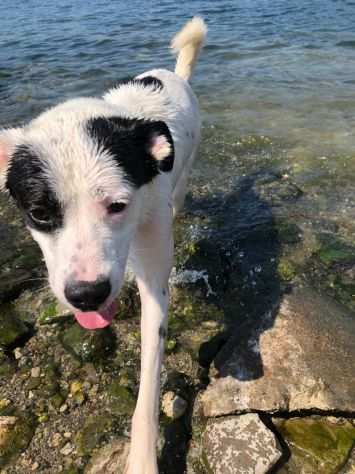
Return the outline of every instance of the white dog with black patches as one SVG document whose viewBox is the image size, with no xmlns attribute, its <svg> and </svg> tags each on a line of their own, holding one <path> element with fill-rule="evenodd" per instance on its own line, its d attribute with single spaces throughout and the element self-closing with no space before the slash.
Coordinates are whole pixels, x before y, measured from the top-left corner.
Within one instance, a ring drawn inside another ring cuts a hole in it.
<svg viewBox="0 0 355 474">
<path fill-rule="evenodd" d="M 71 100 L 48 110 L 22 128 L 3 130 L 0 134 L 0 185 L 11 197 L 23 213 L 27 226 L 43 252 L 49 275 L 50 285 L 58 299 L 72 310 L 79 324 L 88 329 L 103 328 L 110 323 L 116 311 L 115 298 L 122 285 L 127 261 L 135 275 L 141 298 L 141 378 L 137 403 L 132 422 L 131 443 L 126 472 L 130 474 L 157 474 L 156 446 L 159 406 L 160 372 L 167 322 L 168 296 L 168 281 L 172 265 L 173 253 L 172 223 L 174 214 L 183 205 L 188 177 L 200 140 L 200 121 L 198 103 L 188 81 L 207 32 L 206 24 L 196 16 L 173 38 L 172 47 L 177 54 L 176 73 L 161 69 L 152 70 L 111 90 L 100 99 L 82 98 Z"/>
</svg>

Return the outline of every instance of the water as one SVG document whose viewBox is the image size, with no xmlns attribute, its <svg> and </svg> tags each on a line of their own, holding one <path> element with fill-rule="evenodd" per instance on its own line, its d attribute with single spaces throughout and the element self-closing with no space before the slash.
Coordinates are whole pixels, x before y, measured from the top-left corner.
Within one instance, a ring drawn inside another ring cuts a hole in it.
<svg viewBox="0 0 355 474">
<path fill-rule="evenodd" d="M 118 80 L 132 76 L 153 67 L 174 67 L 174 60 L 167 48 L 171 37 L 188 18 L 197 13 L 205 18 L 209 26 L 208 43 L 199 61 L 192 85 L 200 99 L 205 126 L 203 156 L 194 173 L 197 184 L 215 176 L 216 166 L 205 158 L 214 156 L 227 160 L 225 167 L 217 166 L 220 186 L 226 186 L 233 176 L 254 171 L 261 167 L 280 168 L 308 192 L 309 202 L 303 202 L 306 208 L 343 216 L 350 224 L 354 217 L 354 203 L 355 153 L 355 1 L 343 0 L 239 1 L 193 0 L 189 2 L 149 1 L 111 2 L 107 0 L 62 1 L 57 4 L 36 0 L 2 0 L 0 7 L 0 126 L 20 124 L 60 100 L 81 95 L 100 95 Z M 271 145 L 253 148 L 241 146 L 240 139 L 249 135 L 270 137 Z"/>
</svg>

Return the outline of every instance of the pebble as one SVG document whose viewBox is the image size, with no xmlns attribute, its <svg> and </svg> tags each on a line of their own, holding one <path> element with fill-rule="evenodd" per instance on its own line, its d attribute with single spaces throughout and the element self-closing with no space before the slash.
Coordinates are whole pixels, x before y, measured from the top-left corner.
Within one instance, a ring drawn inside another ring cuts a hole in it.
<svg viewBox="0 0 355 474">
<path fill-rule="evenodd" d="M 16 360 L 17 360 L 21 359 L 23 355 L 20 349 L 21 348 L 15 348 L 14 351 L 14 356 Z"/>
<path fill-rule="evenodd" d="M 68 455 L 72 452 L 74 448 L 72 444 L 70 443 L 66 443 L 66 444 L 60 451 L 60 453 L 64 455 Z"/>
<path fill-rule="evenodd" d="M 33 367 L 31 370 L 31 377 L 36 378 L 38 378 L 40 375 L 40 367 Z"/>
<path fill-rule="evenodd" d="M 61 413 L 65 412 L 68 408 L 68 405 L 67 404 L 63 404 L 59 409 L 60 413 Z"/>
<path fill-rule="evenodd" d="M 187 407 L 187 402 L 181 397 L 177 395 L 174 392 L 170 391 L 163 394 L 162 405 L 162 410 L 169 418 L 176 419 L 180 418 L 185 412 Z"/>
<path fill-rule="evenodd" d="M 54 447 L 58 447 L 60 444 L 62 440 L 62 437 L 60 433 L 55 433 L 52 438 L 51 446 L 52 445 Z"/>
<path fill-rule="evenodd" d="M 39 464 L 40 463 L 36 462 L 31 466 L 31 470 L 34 471 L 35 471 L 39 468 Z"/>
<path fill-rule="evenodd" d="M 71 432 L 65 432 L 63 435 L 64 437 L 68 439 L 69 438 L 71 438 L 72 434 Z"/>
</svg>

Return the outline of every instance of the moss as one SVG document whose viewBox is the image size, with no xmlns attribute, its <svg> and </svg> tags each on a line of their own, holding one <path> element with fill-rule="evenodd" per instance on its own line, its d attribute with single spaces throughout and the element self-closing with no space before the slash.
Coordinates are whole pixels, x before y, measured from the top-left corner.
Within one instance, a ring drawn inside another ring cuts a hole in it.
<svg viewBox="0 0 355 474">
<path fill-rule="evenodd" d="M 284 258 L 283 258 L 278 262 L 277 269 L 277 273 L 281 280 L 287 282 L 292 280 L 296 277 L 297 273 L 296 268 L 292 262 Z"/>
<path fill-rule="evenodd" d="M 39 388 L 38 388 L 40 396 L 45 399 L 49 398 L 59 393 L 60 389 L 58 380 L 60 379 L 59 369 L 58 365 L 53 362 L 54 361 L 49 361 L 46 366 L 41 369 L 43 377 L 41 377 L 41 384 Z"/>
<path fill-rule="evenodd" d="M 333 235 L 325 234 L 321 234 L 319 237 L 320 245 L 319 249 L 315 256 L 317 257 L 322 264 L 328 267 L 337 264 L 355 262 L 355 248 Z"/>
<path fill-rule="evenodd" d="M 14 344 L 21 338 L 29 334 L 29 329 L 17 316 L 14 312 L 13 307 L 9 304 L 5 304 L 0 307 L 0 346 L 6 347 Z"/>
<path fill-rule="evenodd" d="M 295 418 L 284 421 L 279 428 L 284 438 L 289 445 L 292 453 L 293 462 L 300 466 L 307 466 L 315 471 L 305 471 L 308 472 L 322 472 L 322 474 L 332 474 L 338 471 L 339 468 L 344 465 L 355 442 L 355 428 L 350 422 L 346 421 L 336 424 L 332 423 L 325 419 L 319 418 L 312 419 L 308 418 Z"/>
<path fill-rule="evenodd" d="M 291 222 L 287 219 L 274 219 L 274 225 L 277 230 L 278 241 L 282 244 L 295 244 L 301 241 L 302 232 L 297 223 Z"/>
<path fill-rule="evenodd" d="M 69 328 L 64 331 L 61 336 L 61 342 L 66 350 L 81 362 L 102 362 L 112 355 L 114 351 L 116 343 L 116 339 L 112 329 L 109 327 L 103 329 L 90 331 L 80 327 L 77 323 L 73 323 Z"/>
<path fill-rule="evenodd" d="M 9 375 L 13 373 L 15 369 L 14 370 L 14 365 L 12 364 L 10 359 L 6 355 L 2 349 L 0 347 L 0 377 Z"/>
<path fill-rule="evenodd" d="M 95 415 L 88 418 L 85 423 L 82 429 L 76 436 L 74 441 L 76 445 L 77 451 L 80 456 L 89 455 L 100 443 L 106 439 L 108 434 L 111 430 L 113 426 L 114 422 L 112 414 L 104 414 L 100 415 Z"/>
<path fill-rule="evenodd" d="M 1 430 L 0 435 L 0 466 L 1 468 L 5 466 L 27 448 L 34 434 L 36 426 L 35 419 L 31 414 L 21 415 L 13 412 L 12 414 L 16 420 L 14 424 L 7 427 L 0 427 Z"/>
<path fill-rule="evenodd" d="M 56 393 L 51 397 L 49 401 L 50 405 L 56 409 L 59 409 L 61 405 L 62 406 L 64 402 L 64 398 L 60 393 Z"/>
<path fill-rule="evenodd" d="M 208 303 L 203 299 L 193 295 L 192 293 L 185 289 L 180 288 L 175 290 L 172 299 L 169 314 L 169 338 L 173 339 L 183 331 L 188 329 L 192 329 L 196 330 L 201 322 L 208 320 L 219 321 L 223 321 L 223 312 L 213 303 Z"/>
<path fill-rule="evenodd" d="M 114 381 L 108 388 L 107 390 L 110 400 L 110 407 L 112 412 L 116 415 L 126 415 L 130 416 L 133 414 L 136 402 L 135 398 L 131 391 L 126 387 L 121 385 L 118 381 Z"/>
</svg>

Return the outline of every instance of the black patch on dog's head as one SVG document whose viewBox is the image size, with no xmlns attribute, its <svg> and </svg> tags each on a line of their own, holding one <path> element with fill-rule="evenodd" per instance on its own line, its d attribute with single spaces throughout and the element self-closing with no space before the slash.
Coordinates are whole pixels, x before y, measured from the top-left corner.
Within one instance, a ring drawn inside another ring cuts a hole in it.
<svg viewBox="0 0 355 474">
<path fill-rule="evenodd" d="M 19 208 L 25 213 L 26 224 L 33 229 L 45 232 L 53 232 L 62 226 L 63 222 L 63 214 L 61 206 L 55 194 L 49 184 L 44 169 L 43 163 L 35 153 L 27 146 L 23 145 L 17 147 L 10 161 L 6 183 L 6 187 Z"/>
<path fill-rule="evenodd" d="M 99 146 L 107 150 L 113 155 L 117 162 L 123 169 L 127 179 L 137 188 L 152 181 L 161 171 L 168 172 L 172 170 L 174 161 L 174 149 L 172 137 L 166 124 L 162 121 L 149 121 L 140 119 L 136 119 L 117 117 L 99 117 L 90 120 L 87 125 L 87 129 L 90 136 L 97 141 Z M 168 156 L 161 160 L 157 160 L 151 153 L 151 149 L 154 139 L 162 135 L 170 145 L 171 150 Z"/>
<path fill-rule="evenodd" d="M 142 78 L 134 78 L 120 81 L 113 87 L 121 87 L 127 85 L 137 85 L 141 86 L 148 87 L 153 91 L 162 90 L 163 88 L 163 82 L 159 79 L 153 76 L 146 76 Z"/>
</svg>

